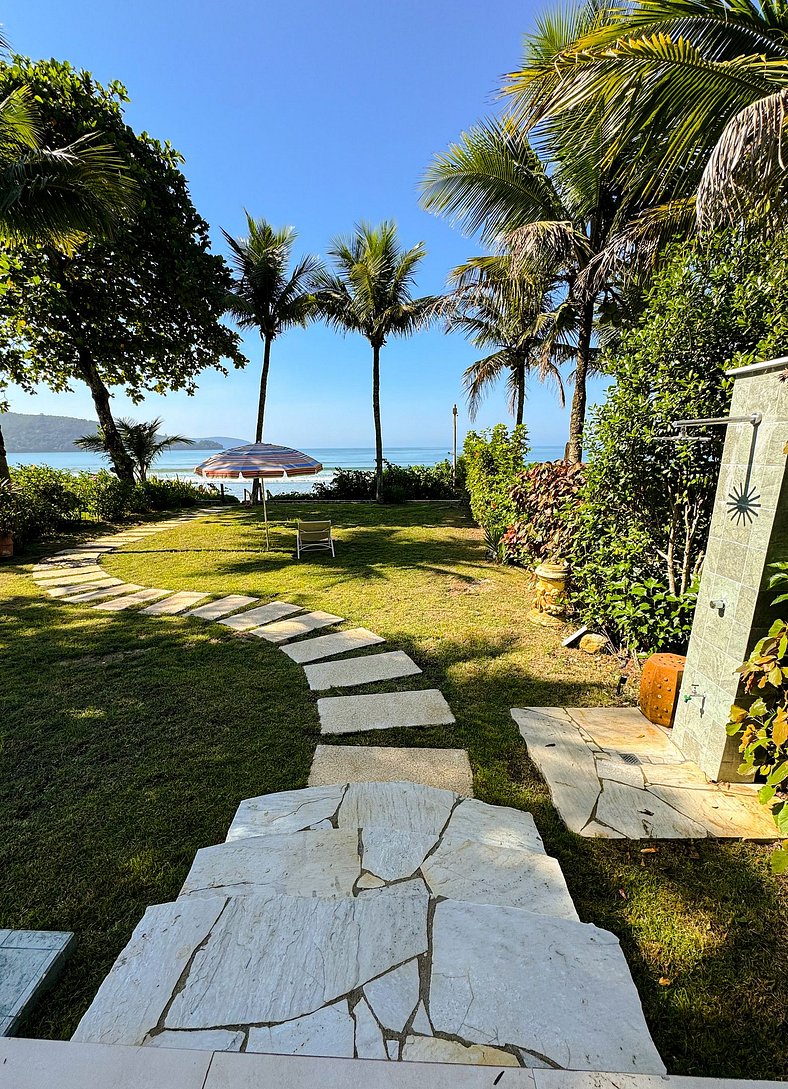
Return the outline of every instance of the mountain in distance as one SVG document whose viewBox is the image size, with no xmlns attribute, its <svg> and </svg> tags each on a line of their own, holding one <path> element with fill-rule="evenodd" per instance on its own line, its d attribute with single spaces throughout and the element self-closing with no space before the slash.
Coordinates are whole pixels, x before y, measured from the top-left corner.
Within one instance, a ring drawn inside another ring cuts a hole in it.
<svg viewBox="0 0 788 1089">
<path fill-rule="evenodd" d="M 25 414 L 8 412 L 0 415 L 0 423 L 8 453 L 50 453 L 75 451 L 74 440 L 84 435 L 95 434 L 97 430 L 96 421 L 62 416 L 39 414 Z M 195 441 L 194 446 L 175 444 L 172 449 L 222 450 L 222 443 L 217 440 L 204 438 Z"/>
<path fill-rule="evenodd" d="M 250 444 L 252 440 L 248 439 L 241 439 L 222 436 L 210 436 L 200 441 L 209 442 L 216 445 L 221 448 L 227 449 Z"/>
</svg>

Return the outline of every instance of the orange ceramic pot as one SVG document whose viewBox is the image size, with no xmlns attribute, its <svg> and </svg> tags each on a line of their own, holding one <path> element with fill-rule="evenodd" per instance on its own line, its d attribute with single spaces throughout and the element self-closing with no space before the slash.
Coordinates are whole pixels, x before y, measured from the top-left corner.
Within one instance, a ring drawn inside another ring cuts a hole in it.
<svg viewBox="0 0 788 1089">
<path fill-rule="evenodd" d="M 664 653 L 657 653 L 649 657 L 645 662 L 641 679 L 639 697 L 639 706 L 645 717 L 653 723 L 665 727 L 672 727 L 679 692 L 681 685 L 686 659 L 683 655 Z"/>
</svg>

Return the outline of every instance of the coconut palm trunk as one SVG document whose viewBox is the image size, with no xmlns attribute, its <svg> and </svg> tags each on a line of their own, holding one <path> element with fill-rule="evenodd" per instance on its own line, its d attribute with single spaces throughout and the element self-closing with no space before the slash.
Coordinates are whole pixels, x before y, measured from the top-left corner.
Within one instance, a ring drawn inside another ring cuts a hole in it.
<svg viewBox="0 0 788 1089">
<path fill-rule="evenodd" d="M 567 448 L 567 460 L 571 463 L 578 463 L 582 461 L 582 442 L 587 403 L 587 383 L 591 351 L 591 343 L 594 320 L 594 301 L 592 300 L 583 305 L 580 315 L 578 331 L 578 343 L 575 364 L 574 391 L 571 405 L 569 427 L 569 440 Z"/>
<path fill-rule="evenodd" d="M 264 355 L 261 376 L 257 419 L 255 435 L 255 442 L 260 444 L 263 440 L 267 387 L 270 367 L 271 347 L 273 338 L 267 335 L 264 339 Z M 259 503 L 261 499 L 263 482 L 258 478 L 253 481 L 252 494 L 252 503 Z"/>
<path fill-rule="evenodd" d="M 522 425 L 524 416 L 524 410 L 526 386 L 526 372 L 525 363 L 521 362 L 517 367 L 516 372 L 516 399 L 515 422 L 516 426 Z"/>
<path fill-rule="evenodd" d="M 376 455 L 376 499 L 379 503 L 382 497 L 383 477 L 383 452 L 380 404 L 380 346 L 373 343 L 373 413 L 375 433 Z"/>
</svg>

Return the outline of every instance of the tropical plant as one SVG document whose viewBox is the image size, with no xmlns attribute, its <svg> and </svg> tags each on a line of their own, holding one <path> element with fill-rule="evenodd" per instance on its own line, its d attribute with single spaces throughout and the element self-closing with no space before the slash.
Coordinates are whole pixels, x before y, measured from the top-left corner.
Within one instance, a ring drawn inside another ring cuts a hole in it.
<svg viewBox="0 0 788 1089">
<path fill-rule="evenodd" d="M 136 422 L 127 418 L 122 418 L 117 421 L 117 427 L 124 449 L 134 466 L 134 475 L 137 483 L 145 483 L 151 467 L 161 454 L 170 449 L 175 445 L 194 445 L 194 440 L 179 435 L 175 435 L 159 438 L 159 432 L 163 422 L 160 417 L 148 422 Z M 75 440 L 75 444 L 84 450 L 101 453 L 111 461 L 111 455 L 108 449 L 104 432 L 100 429 L 96 434 L 84 436 Z"/>
<path fill-rule="evenodd" d="M 293 227 L 275 229 L 264 219 L 255 219 L 246 212 L 248 236 L 237 239 L 222 231 L 230 248 L 231 260 L 235 275 L 228 308 L 242 329 L 255 328 L 259 330 L 264 346 L 255 438 L 256 443 L 262 442 L 272 342 L 284 331 L 295 326 L 305 327 L 315 316 L 315 302 L 310 287 L 312 280 L 323 268 L 318 258 L 310 255 L 301 258 L 290 268 L 292 247 L 297 236 Z"/>
<path fill-rule="evenodd" d="M 582 465 L 563 461 L 534 463 L 519 478 L 512 489 L 511 498 L 516 510 L 516 519 L 504 535 L 504 544 L 509 562 L 524 564 L 567 557 L 571 550 L 571 511 L 578 501 L 578 493 L 583 484 L 584 472 Z"/>
<path fill-rule="evenodd" d="M 573 355 L 573 347 L 561 339 L 561 330 L 555 326 L 553 301 L 545 285 L 511 275 L 510 259 L 505 259 L 491 273 L 490 262 L 482 259 L 471 261 L 453 271 L 450 281 L 455 287 L 440 309 L 445 315 L 447 331 L 461 331 L 474 347 L 481 349 L 495 348 L 493 352 L 475 361 L 463 373 L 463 382 L 468 401 L 470 420 L 475 420 L 480 404 L 488 389 L 505 376 L 509 395 L 509 403 L 516 425 L 523 424 L 527 379 L 534 371 L 540 380 L 553 379 L 558 389 L 560 401 L 564 403 L 563 381 L 556 360 Z"/>
<path fill-rule="evenodd" d="M 222 324 L 231 279 L 223 258 L 210 253 L 207 225 L 193 207 L 177 151 L 145 134 L 137 136 L 124 120 L 125 89 L 118 83 L 102 86 L 88 74 L 56 61 L 33 62 L 17 57 L 14 64 L 0 68 L 0 98 L 24 86 L 34 94 L 42 124 L 52 145 L 67 146 L 87 134 L 101 131 L 128 163 L 131 176 L 144 196 L 133 219 L 117 222 L 110 240 L 92 237 L 69 253 L 47 246 L 16 248 L 0 246 L 4 288 L 0 296 L 0 388 L 11 381 L 30 393 L 42 382 L 58 393 L 80 380 L 89 387 L 116 474 L 131 482 L 134 466 L 124 447 L 111 410 L 110 388 L 120 386 L 134 403 L 147 393 L 196 388 L 196 376 L 208 366 L 224 371 L 226 359 L 242 367 L 237 334 Z"/>
<path fill-rule="evenodd" d="M 526 425 L 515 426 L 510 433 L 504 424 L 499 424 L 480 433 L 469 431 L 465 439 L 463 457 L 466 473 L 466 486 L 472 515 L 484 532 L 488 547 L 498 559 L 502 558 L 501 542 L 504 534 L 516 519 L 516 508 L 512 496 L 512 488 L 525 469 L 528 446 Z"/>
<path fill-rule="evenodd" d="M 786 211 L 785 112 L 788 101 L 788 8 L 776 0 L 612 0 L 606 4 L 585 4 L 583 18 L 571 21 L 564 36 L 539 35 L 539 48 L 528 48 L 521 68 L 510 76 L 505 90 L 514 97 L 518 117 L 529 127 L 549 119 L 558 125 L 581 109 L 596 109 L 603 117 L 608 139 L 603 153 L 609 163 L 624 146 L 634 150 L 634 171 L 622 183 L 635 187 L 652 204 L 659 204 L 666 192 L 672 199 L 696 199 L 701 224 L 737 219 L 757 202 L 784 216 Z"/>
<path fill-rule="evenodd" d="M 334 239 L 328 252 L 334 263 L 334 271 L 322 270 L 313 277 L 316 304 L 320 314 L 330 325 L 344 332 L 360 332 L 370 343 L 373 353 L 372 397 L 376 452 L 376 499 L 382 499 L 383 475 L 383 449 L 380 404 L 380 351 L 391 336 L 410 336 L 434 319 L 437 297 L 427 296 L 414 299 L 411 294 L 417 268 L 427 253 L 422 242 L 405 251 L 399 247 L 396 224 L 392 221 L 385 221 L 376 227 L 361 222 L 350 237 Z"/>
</svg>

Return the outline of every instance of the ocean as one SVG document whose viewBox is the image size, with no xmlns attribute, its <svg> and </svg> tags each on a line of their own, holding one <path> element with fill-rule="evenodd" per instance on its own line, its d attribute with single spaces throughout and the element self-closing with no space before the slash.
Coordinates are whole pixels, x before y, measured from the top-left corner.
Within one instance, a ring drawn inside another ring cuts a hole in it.
<svg viewBox="0 0 788 1089">
<path fill-rule="evenodd" d="M 370 470 L 374 468 L 374 448 L 332 448 L 310 447 L 305 452 L 322 463 L 323 471 L 313 477 L 279 481 L 266 481 L 269 494 L 294 491 L 308 492 L 315 481 L 330 481 L 338 468 Z M 97 454 L 76 450 L 72 452 L 8 453 L 8 460 L 11 467 L 30 464 L 44 465 L 73 472 L 92 471 L 107 467 L 107 461 Z M 151 474 L 164 478 L 173 477 L 195 482 L 203 481 L 194 472 L 195 466 L 218 451 L 185 449 L 165 452 L 157 461 Z M 391 447 L 383 450 L 385 458 L 396 465 L 434 465 L 451 457 L 451 450 L 443 447 L 419 447 L 411 448 Z M 542 446 L 532 448 L 530 455 L 535 461 L 552 460 L 563 456 L 563 446 Z M 226 480 L 225 491 L 242 498 L 244 488 L 250 488 L 250 481 Z"/>
</svg>

